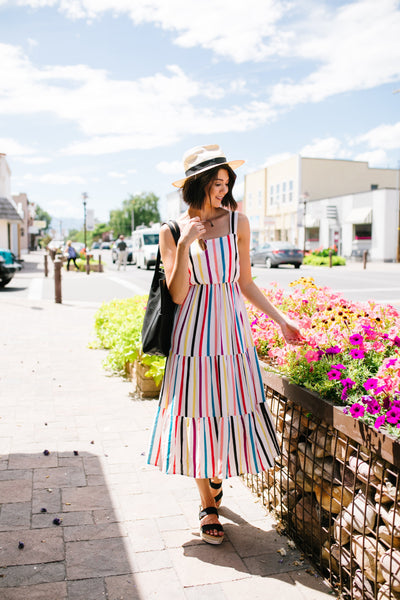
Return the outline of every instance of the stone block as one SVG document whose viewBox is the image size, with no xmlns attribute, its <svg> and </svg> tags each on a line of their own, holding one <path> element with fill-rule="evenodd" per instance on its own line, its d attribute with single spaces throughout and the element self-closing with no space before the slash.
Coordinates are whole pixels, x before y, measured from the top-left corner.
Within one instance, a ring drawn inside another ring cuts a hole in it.
<svg viewBox="0 0 400 600">
<path fill-rule="evenodd" d="M 1 590 L 1 600 L 68 600 L 67 595 L 67 587 L 66 582 L 58 582 L 56 583 L 49 583 L 12 588 L 5 588 Z"/>
<path fill-rule="evenodd" d="M 80 511 L 106 509 L 112 509 L 112 503 L 107 486 L 92 486 L 90 487 L 66 488 L 62 489 L 62 500 L 64 511 Z"/>
<path fill-rule="evenodd" d="M 52 530 L 21 530 L 14 532 L 4 532 L 0 533 L 0 567 L 15 565 L 33 564 L 62 561 L 65 557 L 62 530 L 57 527 Z M 20 541 L 24 542 L 25 546 L 23 550 L 18 549 L 18 545 Z"/>
<path fill-rule="evenodd" d="M 80 579 L 86 579 L 102 577 L 114 575 L 127 574 L 131 572 L 132 568 L 128 557 L 123 538 L 113 538 L 109 539 L 105 539 L 75 542 L 66 542 L 66 554 L 67 576 L 69 580 Z"/>
<path fill-rule="evenodd" d="M 237 580 L 248 577 L 249 573 L 245 564 L 235 551 L 229 542 L 226 539 L 220 546 L 212 546 L 208 544 L 182 546 L 182 548 L 170 549 L 171 560 L 181 582 L 184 587 L 199 585 L 204 585 L 226 581 Z M 199 564 L 203 564 L 204 568 L 199 569 Z"/>
<path fill-rule="evenodd" d="M 0 481 L 0 503 L 3 504 L 17 502 L 24 502 L 31 501 L 32 495 L 32 486 L 31 482 L 23 479 L 21 480 L 12 480 Z"/>
<path fill-rule="evenodd" d="M 9 469 L 29 469 L 50 468 L 58 466 L 58 459 L 57 454 L 50 449 L 50 453 L 47 457 L 41 452 L 33 453 L 35 454 L 29 453 L 11 454 L 9 457 Z"/>
<path fill-rule="evenodd" d="M 31 517 L 31 502 L 17 502 L 10 504 L 2 504 L 0 515 L 0 531 L 8 531 L 18 529 L 26 529 L 30 527 Z"/>
<path fill-rule="evenodd" d="M 80 486 L 86 486 L 86 479 L 84 471 L 77 467 L 56 467 L 54 468 L 35 470 L 34 472 L 33 485 L 34 489 L 51 488 L 60 488 Z"/>
<path fill-rule="evenodd" d="M 0 578 L 0 588 L 7 587 L 11 587 L 30 586 L 38 584 L 60 581 L 64 581 L 65 577 L 65 562 L 55 562 L 53 563 L 46 563 L 26 565 L 7 567 L 2 574 L 4 576 Z M 0 596 L 2 599 L 2 591 L 0 591 Z"/>
<path fill-rule="evenodd" d="M 98 578 L 94 579 L 90 579 L 74 581 L 68 581 L 68 600 L 101 600 L 106 598 L 105 586 L 103 578 Z"/>
</svg>

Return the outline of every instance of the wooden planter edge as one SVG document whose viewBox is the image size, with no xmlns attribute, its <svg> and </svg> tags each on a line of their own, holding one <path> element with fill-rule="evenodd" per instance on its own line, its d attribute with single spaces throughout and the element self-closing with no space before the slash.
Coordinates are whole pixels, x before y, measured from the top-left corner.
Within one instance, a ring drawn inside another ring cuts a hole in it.
<svg viewBox="0 0 400 600">
<path fill-rule="evenodd" d="M 272 389 L 289 400 L 295 403 L 344 434 L 395 466 L 400 467 L 400 444 L 398 440 L 387 434 L 373 428 L 342 412 L 344 406 L 336 406 L 332 402 L 325 400 L 315 393 L 295 384 L 290 383 L 287 378 L 261 368 L 263 384 Z"/>
</svg>

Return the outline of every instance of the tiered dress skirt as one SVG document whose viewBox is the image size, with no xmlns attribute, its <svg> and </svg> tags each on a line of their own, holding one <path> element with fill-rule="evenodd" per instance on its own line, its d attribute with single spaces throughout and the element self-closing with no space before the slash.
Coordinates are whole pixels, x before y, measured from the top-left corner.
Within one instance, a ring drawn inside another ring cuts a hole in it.
<svg viewBox="0 0 400 600">
<path fill-rule="evenodd" d="M 265 398 L 259 363 L 243 298 L 238 282 L 239 270 L 236 229 L 237 213 L 230 214 L 231 232 L 228 236 L 207 240 L 207 250 L 202 250 L 196 241 L 190 248 L 190 288 L 184 303 L 180 306 L 175 317 L 171 349 L 168 358 L 157 411 L 150 440 L 148 463 L 158 466 L 163 472 L 201 478 L 217 477 L 222 479 L 246 473 L 257 473 L 270 469 L 279 450 L 273 423 Z"/>
</svg>

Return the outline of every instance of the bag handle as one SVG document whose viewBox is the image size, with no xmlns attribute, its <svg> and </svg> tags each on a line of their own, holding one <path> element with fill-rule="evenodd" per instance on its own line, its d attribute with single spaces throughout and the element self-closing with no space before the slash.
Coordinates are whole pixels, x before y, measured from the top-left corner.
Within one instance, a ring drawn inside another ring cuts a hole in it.
<svg viewBox="0 0 400 600">
<path fill-rule="evenodd" d="M 169 222 L 162 223 L 162 225 L 167 224 L 173 236 L 176 246 L 180 237 L 180 229 L 178 223 L 174 220 L 167 221 Z M 159 276 L 160 263 L 161 261 L 160 246 L 158 245 L 157 259 L 156 260 L 155 269 L 152 286 L 156 288 L 158 284 Z"/>
</svg>

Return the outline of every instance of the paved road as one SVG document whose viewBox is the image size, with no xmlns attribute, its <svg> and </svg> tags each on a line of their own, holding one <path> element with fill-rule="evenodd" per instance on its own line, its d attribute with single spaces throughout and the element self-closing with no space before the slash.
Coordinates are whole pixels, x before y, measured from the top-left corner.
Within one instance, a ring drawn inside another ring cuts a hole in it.
<svg viewBox="0 0 400 600">
<path fill-rule="evenodd" d="M 386 263 L 368 263 L 366 270 L 361 263 L 350 263 L 346 266 L 332 268 L 303 266 L 299 271 L 290 266 L 269 270 L 263 267 L 253 267 L 253 274 L 258 285 L 267 289 L 272 282 L 276 282 L 289 292 L 289 283 L 301 277 L 313 277 L 317 285 L 326 286 L 344 295 L 347 299 L 362 301 L 373 300 L 384 303 L 400 306 L 400 264 Z M 126 271 L 120 271 L 112 264 L 110 251 L 102 251 L 101 255 L 105 270 L 103 274 L 92 273 L 88 276 L 81 273 L 63 271 L 62 285 L 63 302 L 101 303 L 112 299 L 147 293 L 154 270 L 149 271 L 138 269 L 133 265 L 128 265 Z M 23 298 L 38 299 L 54 299 L 54 283 L 51 270 L 48 278 L 44 278 L 42 273 L 44 257 L 42 253 L 31 253 L 25 267 L 1 293 L 11 293 Z"/>
</svg>

